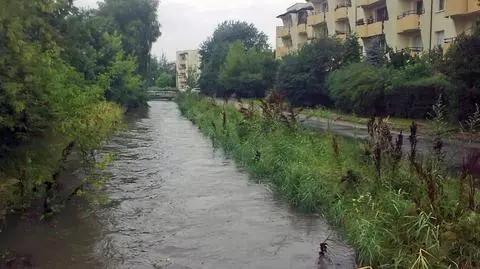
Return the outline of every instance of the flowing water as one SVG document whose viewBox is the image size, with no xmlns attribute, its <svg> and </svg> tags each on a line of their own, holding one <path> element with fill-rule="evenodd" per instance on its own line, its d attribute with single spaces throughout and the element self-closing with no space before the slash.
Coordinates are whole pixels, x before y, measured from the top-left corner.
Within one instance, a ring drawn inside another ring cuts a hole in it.
<svg viewBox="0 0 480 269">
<path fill-rule="evenodd" d="M 112 202 L 107 206 L 91 206 L 80 200 L 73 200 L 52 222 L 38 222 L 35 217 L 20 220 L 1 237 L 0 246 L 26 256 L 31 267 L 45 269 L 146 268 L 241 269 L 317 268 L 316 262 L 320 243 L 328 238 L 329 268 L 344 268 L 349 269 L 354 267 L 354 253 L 335 236 L 325 221 L 317 217 L 296 213 L 280 201 L 263 185 L 254 182 L 219 150 L 214 150 L 210 141 L 201 134 L 195 126 L 181 116 L 174 102 L 151 102 L 148 116 L 130 121 L 128 130 L 114 139 L 103 151 L 116 153 L 118 158 L 110 169 L 113 176 L 104 189 Z"/>
</svg>

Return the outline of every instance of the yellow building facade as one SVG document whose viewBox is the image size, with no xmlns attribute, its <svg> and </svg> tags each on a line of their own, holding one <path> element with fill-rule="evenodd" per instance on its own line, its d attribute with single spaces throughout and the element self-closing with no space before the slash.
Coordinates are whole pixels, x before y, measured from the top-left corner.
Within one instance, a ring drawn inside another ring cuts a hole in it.
<svg viewBox="0 0 480 269">
<path fill-rule="evenodd" d="M 457 36 L 463 33 L 470 33 L 474 27 L 480 26 L 480 0 L 308 0 L 307 3 L 298 3 L 287 9 L 287 12 L 277 17 L 282 19 L 283 25 L 277 28 L 277 38 L 276 43 L 277 57 L 282 57 L 287 54 L 298 49 L 301 45 L 322 36 L 335 36 L 344 40 L 349 34 L 356 33 L 364 50 L 369 47 L 374 40 L 379 38 L 392 48 L 399 49 L 409 49 L 414 53 L 440 46 L 447 49 Z M 295 29 L 306 20 L 306 34 Z"/>
</svg>

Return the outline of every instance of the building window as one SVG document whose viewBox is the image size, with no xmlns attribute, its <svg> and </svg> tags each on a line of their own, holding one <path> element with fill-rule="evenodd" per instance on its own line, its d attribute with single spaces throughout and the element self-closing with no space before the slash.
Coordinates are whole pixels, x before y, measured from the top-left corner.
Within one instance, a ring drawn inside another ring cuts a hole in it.
<svg viewBox="0 0 480 269">
<path fill-rule="evenodd" d="M 444 31 L 437 31 L 436 33 L 435 31 L 436 37 L 436 45 L 439 46 L 443 46 L 444 40 Z"/>
<path fill-rule="evenodd" d="M 438 11 L 443 11 L 445 7 L 445 0 L 438 0 Z"/>
</svg>

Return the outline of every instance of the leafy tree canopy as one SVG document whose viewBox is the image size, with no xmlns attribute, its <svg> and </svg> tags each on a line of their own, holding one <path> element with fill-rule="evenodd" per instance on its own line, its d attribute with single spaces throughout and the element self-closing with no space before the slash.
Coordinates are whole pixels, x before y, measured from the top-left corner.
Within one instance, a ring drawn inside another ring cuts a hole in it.
<svg viewBox="0 0 480 269">
<path fill-rule="evenodd" d="M 269 50 L 269 46 L 267 42 L 267 36 L 261 32 L 252 24 L 246 22 L 234 21 L 226 21 L 218 25 L 212 36 L 207 39 L 200 47 L 201 65 L 200 64 L 201 74 L 199 80 L 200 86 L 205 93 L 210 94 L 219 94 L 227 92 L 219 81 L 219 75 L 220 69 L 224 62 L 230 48 L 230 45 L 236 41 L 241 41 L 247 50 L 251 49 L 255 49 L 259 51 L 264 51 Z"/>
<path fill-rule="evenodd" d="M 224 95 L 235 93 L 239 97 L 254 97 L 256 98 L 263 97 L 268 89 L 272 88 L 276 68 L 276 64 L 273 53 L 268 51 L 260 51 L 254 48 L 249 49 L 247 50 L 244 44 L 240 41 L 236 41 L 231 45 L 225 61 L 220 70 L 219 81 L 226 91 Z"/>
<path fill-rule="evenodd" d="M 290 102 L 296 105 L 300 105 L 313 106 L 318 105 L 331 106 L 332 102 L 329 96 L 327 87 L 325 83 L 329 72 L 333 71 L 341 67 L 344 59 L 344 46 L 337 40 L 329 38 L 325 38 L 306 45 L 296 54 L 285 57 L 282 64 L 280 65 L 276 82 L 276 88 L 281 91 L 285 92 Z"/>
</svg>

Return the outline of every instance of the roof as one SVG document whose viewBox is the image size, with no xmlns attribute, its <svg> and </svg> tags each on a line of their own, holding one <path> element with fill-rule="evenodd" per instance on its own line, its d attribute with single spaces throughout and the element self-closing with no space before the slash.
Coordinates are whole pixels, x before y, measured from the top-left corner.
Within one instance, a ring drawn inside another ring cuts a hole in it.
<svg viewBox="0 0 480 269">
<path fill-rule="evenodd" d="M 297 13 L 304 10 L 313 10 L 314 8 L 312 4 L 310 3 L 297 3 L 291 6 L 292 7 L 287 8 L 287 12 L 284 13 L 277 16 L 277 18 L 280 18 L 289 14 L 293 13 Z"/>
</svg>

